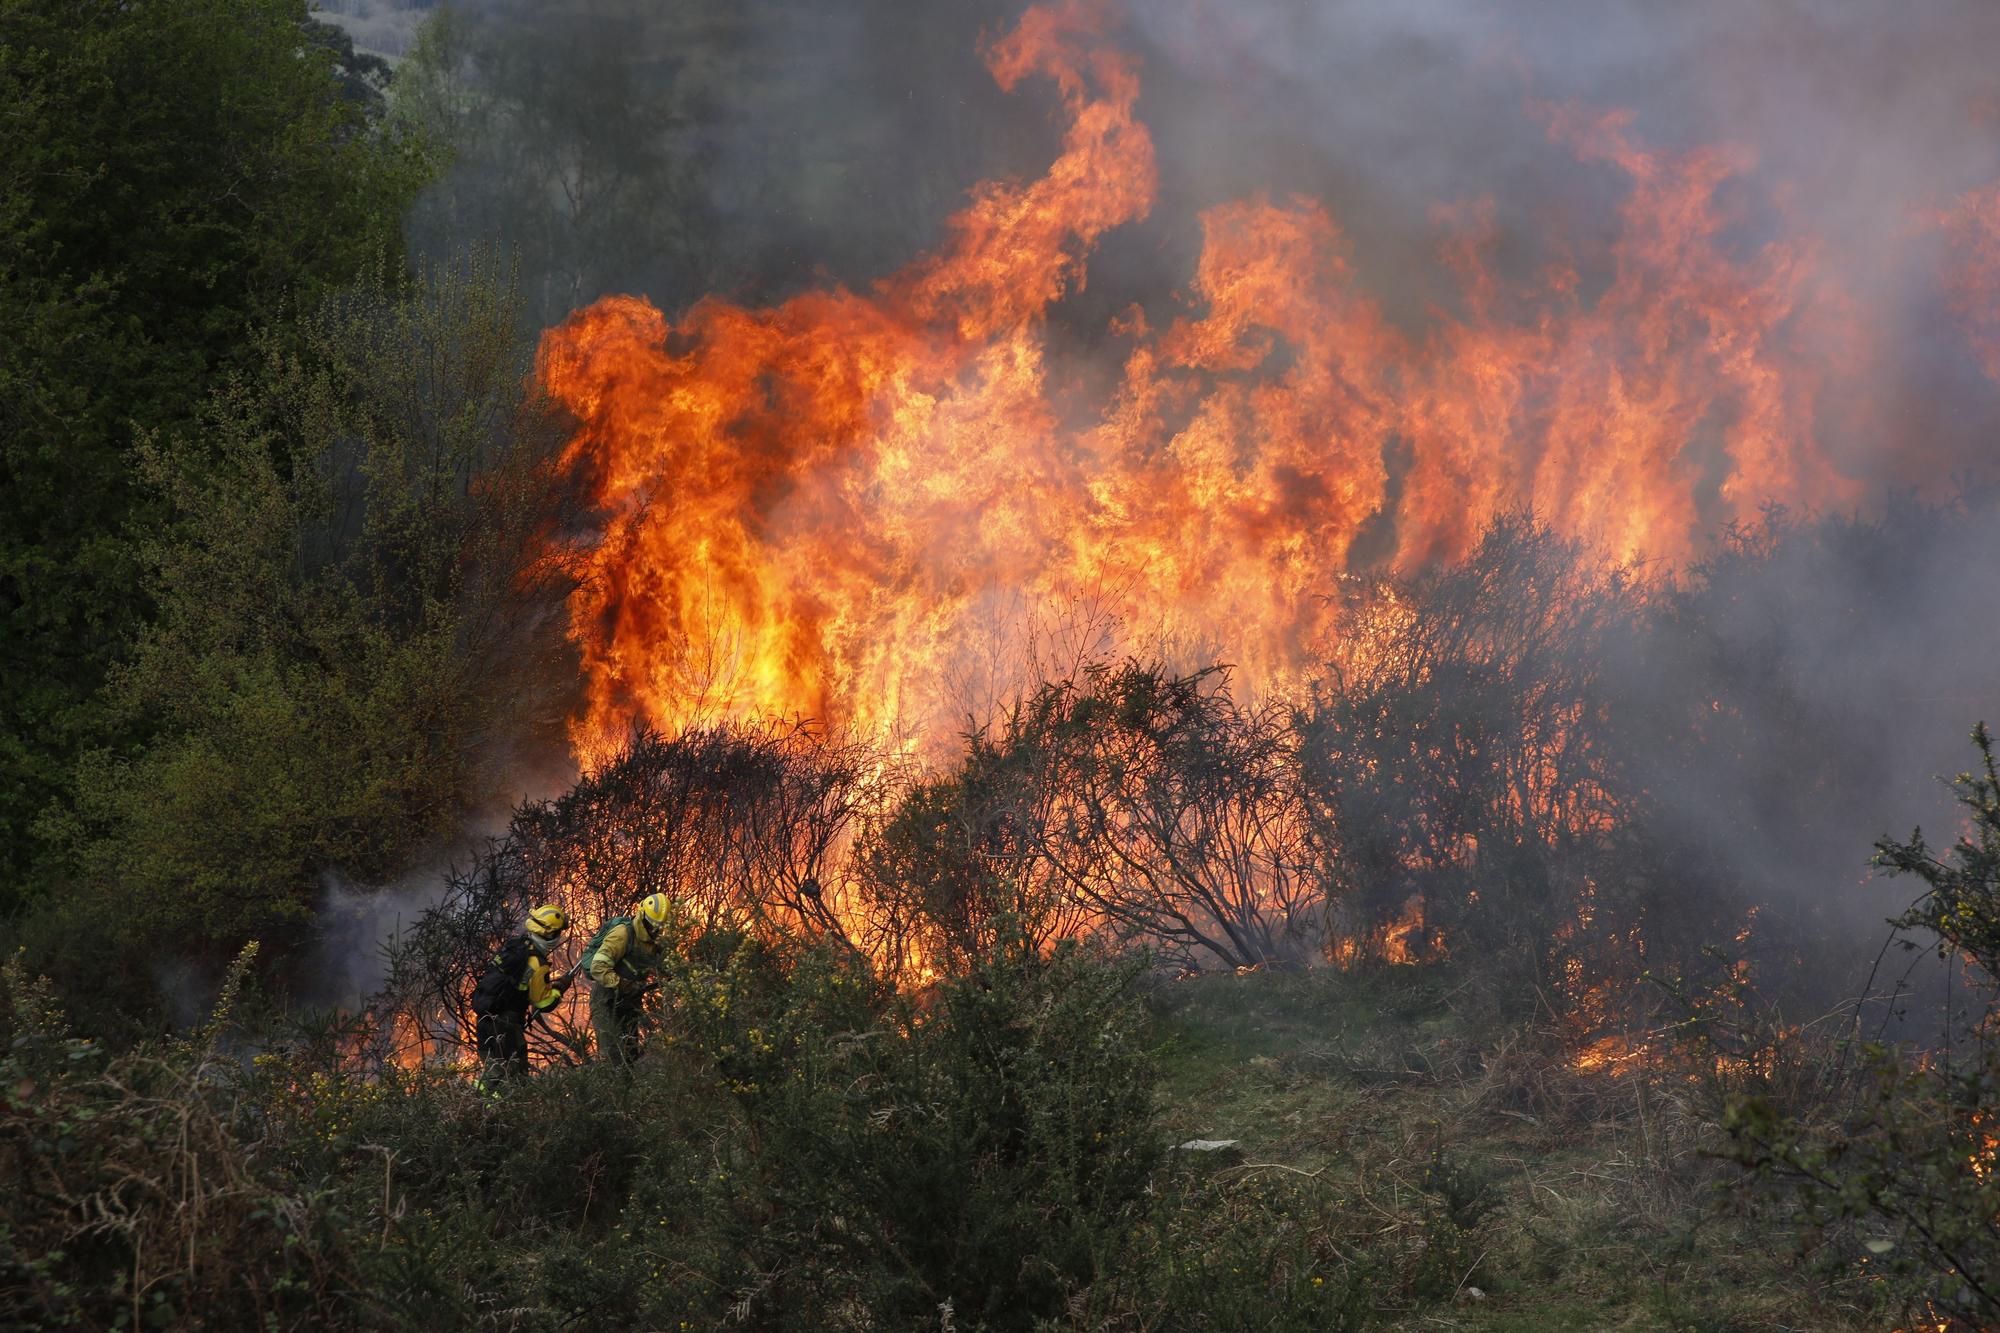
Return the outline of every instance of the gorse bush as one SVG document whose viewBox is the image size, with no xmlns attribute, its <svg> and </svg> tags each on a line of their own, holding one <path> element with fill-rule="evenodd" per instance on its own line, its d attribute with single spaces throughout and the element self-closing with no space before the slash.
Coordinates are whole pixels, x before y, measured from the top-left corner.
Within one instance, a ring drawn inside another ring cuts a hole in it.
<svg viewBox="0 0 2000 1333">
<path fill-rule="evenodd" d="M 778 950 L 740 936 L 706 938 L 673 959 L 662 1038 L 630 1074 L 604 1065 L 553 1071 L 495 1101 L 452 1072 L 386 1072 L 370 1080 L 311 1064 L 298 1049 L 232 1055 L 222 1014 L 193 1041 L 146 1046 L 118 1056 L 67 1036 L 45 990 L 12 964 L 0 1151 L 18 1184 L 0 1218 L 5 1314 L 17 1322 L 101 1327 L 205 1321 L 273 1327 L 467 1325 L 530 1327 L 568 1320 L 624 1326 L 906 1327 L 955 1309 L 962 1327 L 1032 1327 L 1118 1261 L 1162 1161 L 1149 1054 L 1130 972 L 1074 949 L 982 968 L 920 1002 L 882 988 L 837 945 Z"/>
<path fill-rule="evenodd" d="M 1943 957 L 1962 955 L 1977 967 L 1976 982 L 1991 993 L 2000 988 L 2000 768 L 1996 768 L 1992 736 L 1983 721 L 1971 733 L 1979 762 L 1977 770 L 1960 774 L 1953 785 L 1968 828 L 1941 858 L 1918 828 L 1908 840 L 1882 839 L 1877 845 L 1876 864 L 1893 875 L 1918 877 L 1926 889 L 1895 923 L 1899 928 L 1921 930 L 1934 937 Z"/>
<path fill-rule="evenodd" d="M 1290 737 L 1276 708 L 1248 708 L 1234 699 L 1220 670 L 1181 674 L 1129 662 L 1120 666 L 1090 665 L 1073 680 L 1045 685 L 1006 717 L 1001 742 L 1014 764 L 1031 770 L 1044 803 L 1028 826 L 1034 851 L 1080 915 L 1118 939 L 1138 939 L 1188 967 L 1219 963 L 1232 967 L 1307 960 L 1325 948 L 1323 905 L 1306 870 Z"/>
<path fill-rule="evenodd" d="M 1500 1003 L 1516 1007 L 1529 996 L 1580 1041 L 1615 1018 L 1593 999 L 1645 966 L 1632 944 L 1641 934 L 1649 898 L 1661 889 L 1654 850 L 1643 845 L 1644 792 L 1629 776 L 1614 724 L 1617 667 L 1643 626 L 1641 606 L 1631 572 L 1598 562 L 1584 547 L 1515 514 L 1493 524 L 1464 562 L 1353 589 L 1342 606 L 1337 650 L 1293 715 L 1303 832 L 1339 938 L 1357 955 L 1381 950 L 1394 930 L 1404 958 L 1475 957 Z M 1682 880 L 1674 891 L 1690 899 L 1708 886 Z"/>
<path fill-rule="evenodd" d="M 1040 830 L 1047 826 L 1058 794 L 1003 736 L 979 733 L 968 736 L 964 758 L 947 772 L 922 775 L 898 793 L 890 809 L 865 824 L 856 855 L 858 879 L 882 926 L 872 942 L 894 966 L 927 965 L 958 975 L 984 959 L 1041 950 L 1080 933 L 1088 918 L 1061 878 L 1036 851 Z"/>
<path fill-rule="evenodd" d="M 676 1002 L 671 1020 L 696 1070 L 733 1093 L 747 1120 L 729 1172 L 760 1201 L 760 1223 L 752 1232 L 739 1216 L 730 1239 L 739 1318 L 795 1326 L 854 1324 L 862 1311 L 890 1327 L 924 1322 L 948 1304 L 968 1326 L 1022 1327 L 1058 1312 L 1065 1296 L 1092 1277 L 1094 1260 L 1124 1232 L 1161 1150 L 1154 1119 L 1150 1060 L 1127 984 L 1131 974 L 1067 949 L 1054 958 L 989 965 L 943 987 L 924 1004 L 886 995 L 867 1030 L 834 1029 L 797 1011 L 801 999 L 818 1015 L 853 1012 L 852 994 L 863 985 L 838 954 L 796 971 L 789 1013 L 758 1005 L 724 1032 L 708 1017 L 708 1042 L 688 1039 Z"/>
</svg>

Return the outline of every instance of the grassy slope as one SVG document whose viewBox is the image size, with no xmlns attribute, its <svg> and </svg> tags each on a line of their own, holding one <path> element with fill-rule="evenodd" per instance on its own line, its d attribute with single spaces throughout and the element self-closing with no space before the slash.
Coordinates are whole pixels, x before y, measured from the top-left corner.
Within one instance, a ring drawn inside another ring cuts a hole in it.
<svg viewBox="0 0 2000 1333">
<path fill-rule="evenodd" d="M 1269 1175 L 1304 1191 L 1333 1191 L 1343 1214 L 1416 1236 L 1415 1202 L 1443 1194 L 1467 1262 L 1462 1281 L 1385 1295 L 1389 1328 L 1531 1330 L 1881 1329 L 1889 1326 L 1863 1283 L 1846 1273 L 1812 1275 L 1788 1228 L 1744 1218 L 1715 1186 L 1730 1170 L 1707 1154 L 1713 1140 L 1694 1090 L 1667 1080 L 1577 1074 L 1533 1050 L 1533 1036 L 1477 1019 L 1479 1008 L 1448 968 L 1207 977 L 1165 985 L 1152 997 L 1162 1041 L 1168 1126 L 1178 1138 L 1241 1139 L 1244 1157 L 1221 1170 L 1225 1181 Z"/>
</svg>

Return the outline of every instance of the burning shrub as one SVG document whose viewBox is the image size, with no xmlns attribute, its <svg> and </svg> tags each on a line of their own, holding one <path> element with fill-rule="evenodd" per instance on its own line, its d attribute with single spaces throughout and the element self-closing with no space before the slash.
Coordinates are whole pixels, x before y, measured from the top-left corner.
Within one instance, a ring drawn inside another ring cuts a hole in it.
<svg viewBox="0 0 2000 1333">
<path fill-rule="evenodd" d="M 472 1029 L 468 992 L 498 940 L 513 932 L 530 905 L 553 901 L 569 913 L 574 941 L 652 892 L 666 892 L 680 909 L 683 944 L 711 933 L 747 933 L 766 941 L 825 938 L 852 950 L 871 924 L 844 883 L 842 852 L 861 812 L 877 799 L 879 767 L 857 748 L 840 745 L 807 728 L 723 726 L 668 739 L 652 732 L 636 735 L 625 752 L 554 800 L 528 803 L 516 812 L 506 836 L 490 844 L 391 950 L 391 974 L 376 1009 L 399 1020 L 402 1042 L 427 1054 L 465 1044 Z M 566 1059 L 582 1048 L 581 1021 L 570 1004 L 553 1013 L 530 1040 L 545 1058 Z"/>
<path fill-rule="evenodd" d="M 870 897 L 904 937 L 893 940 L 898 956 L 920 959 L 933 971 L 961 976 L 982 962 L 1013 953 L 1037 953 L 1084 932 L 1090 918 L 1055 867 L 1041 853 L 1040 831 L 1049 826 L 1062 794 L 1058 784 L 1046 780 L 1046 755 L 1032 746 L 1011 743 L 1011 730 L 998 736 L 980 732 L 968 737 L 966 754 L 954 769 L 912 783 L 859 847 L 859 859 Z"/>
<path fill-rule="evenodd" d="M 1593 939 L 1618 930 L 1599 891 L 1636 804 L 1606 737 L 1614 645 L 1632 627 L 1637 601 L 1623 572 L 1594 564 L 1579 545 L 1516 515 L 1494 523 L 1466 562 L 1362 588 L 1347 600 L 1333 657 L 1296 715 L 1303 829 L 1326 891 L 1340 910 L 1344 937 L 1382 942 L 1415 912 L 1413 937 L 1405 926 L 1401 949 L 1420 957 L 1454 945 L 1486 955 L 1499 950 L 1528 964 L 1538 982 L 1562 981 L 1588 926 Z"/>
<path fill-rule="evenodd" d="M 1304 961 L 1318 949 L 1322 931 L 1316 887 L 1306 875 L 1290 766 L 1289 738 L 1278 710 L 1249 708 L 1232 699 L 1220 668 L 1182 676 L 1130 662 L 1117 666 L 1094 664 L 1072 680 L 1046 685 L 1009 713 L 994 744 L 1000 763 L 1026 775 L 1020 787 L 1032 802 L 1011 812 L 1040 868 L 1075 911 L 1116 939 L 1136 939 L 1189 967 Z"/>
<path fill-rule="evenodd" d="M 840 914 L 839 852 L 860 813 L 875 797 L 879 765 L 866 753 L 807 727 L 760 724 L 695 729 L 670 739 L 651 732 L 637 733 L 621 755 L 585 776 L 561 799 L 527 805 L 516 815 L 500 859 L 519 862 L 514 877 L 544 899 L 560 902 L 577 921 L 592 922 L 627 911 L 639 898 L 656 891 L 669 893 L 697 932 L 725 924 L 766 932 L 850 938 L 850 927 Z"/>
</svg>

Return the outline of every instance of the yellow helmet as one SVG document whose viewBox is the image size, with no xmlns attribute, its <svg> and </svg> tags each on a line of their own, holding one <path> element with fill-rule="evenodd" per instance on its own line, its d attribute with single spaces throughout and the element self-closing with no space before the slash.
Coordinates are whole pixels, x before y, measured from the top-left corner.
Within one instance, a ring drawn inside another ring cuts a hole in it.
<svg viewBox="0 0 2000 1333">
<path fill-rule="evenodd" d="M 664 931 L 672 913 L 672 906 L 666 895 L 659 893 L 648 895 L 640 904 L 633 918 L 643 937 L 649 941 L 659 938 Z"/>
<path fill-rule="evenodd" d="M 536 907 L 527 914 L 526 929 L 528 933 L 552 938 L 558 936 L 566 929 L 568 922 L 566 915 L 560 907 L 551 904 Z"/>
</svg>

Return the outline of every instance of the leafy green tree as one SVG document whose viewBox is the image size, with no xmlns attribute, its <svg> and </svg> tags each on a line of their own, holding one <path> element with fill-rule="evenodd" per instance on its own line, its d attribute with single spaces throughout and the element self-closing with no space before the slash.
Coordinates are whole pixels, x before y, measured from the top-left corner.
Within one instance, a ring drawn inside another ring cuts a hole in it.
<svg viewBox="0 0 2000 1333">
<path fill-rule="evenodd" d="M 468 235 L 500 242 L 523 263 L 526 317 L 539 329 L 607 291 L 635 286 L 633 267 L 670 255 L 677 268 L 707 272 L 717 232 L 688 181 L 699 178 L 698 139 L 685 132 L 688 116 L 678 57 L 639 58 L 668 16 L 644 0 L 585 4 L 562 2 L 488 6 L 475 15 L 442 8 L 427 22 L 400 70 L 389 117 L 415 140 L 446 146 L 453 168 L 421 197 L 407 221 L 411 245 L 421 253 L 446 252 Z M 701 49 L 726 49 L 742 23 L 723 9 L 710 18 Z"/>
<path fill-rule="evenodd" d="M 45 851 L 32 832 L 39 816 L 67 791 L 79 748 L 107 734 L 96 692 L 147 607 L 134 535 L 158 517 L 137 474 L 140 432 L 184 427 L 220 371 L 245 364 L 248 332 L 295 296 L 305 299 L 351 278 L 397 238 L 397 221 L 430 167 L 420 144 L 376 132 L 337 43 L 313 40 L 305 0 L 0 0 L 0 328 L 0 560 L 0 844 L 0 895 L 25 882 Z"/>
<path fill-rule="evenodd" d="M 363 879 L 391 876 L 413 852 L 440 844 L 514 770 L 512 745 L 554 746 L 578 676 L 559 607 L 570 586 L 562 536 L 574 524 L 557 458 L 566 431 L 529 389 L 511 274 L 485 256 L 406 280 L 381 273 L 258 342 L 262 366 L 232 378 L 189 433 L 148 437 L 142 471 L 172 518 L 139 548 L 159 601 L 156 615 L 106 690 L 115 722 L 155 719 L 156 734 L 137 754 L 94 750 L 83 764 L 70 838 L 83 879 L 65 909 L 134 966 L 159 951 L 216 961 L 253 935 L 282 949 L 302 937 L 316 894 L 315 873 L 335 867 Z M 103 971 L 103 948 L 79 964 Z"/>
</svg>

